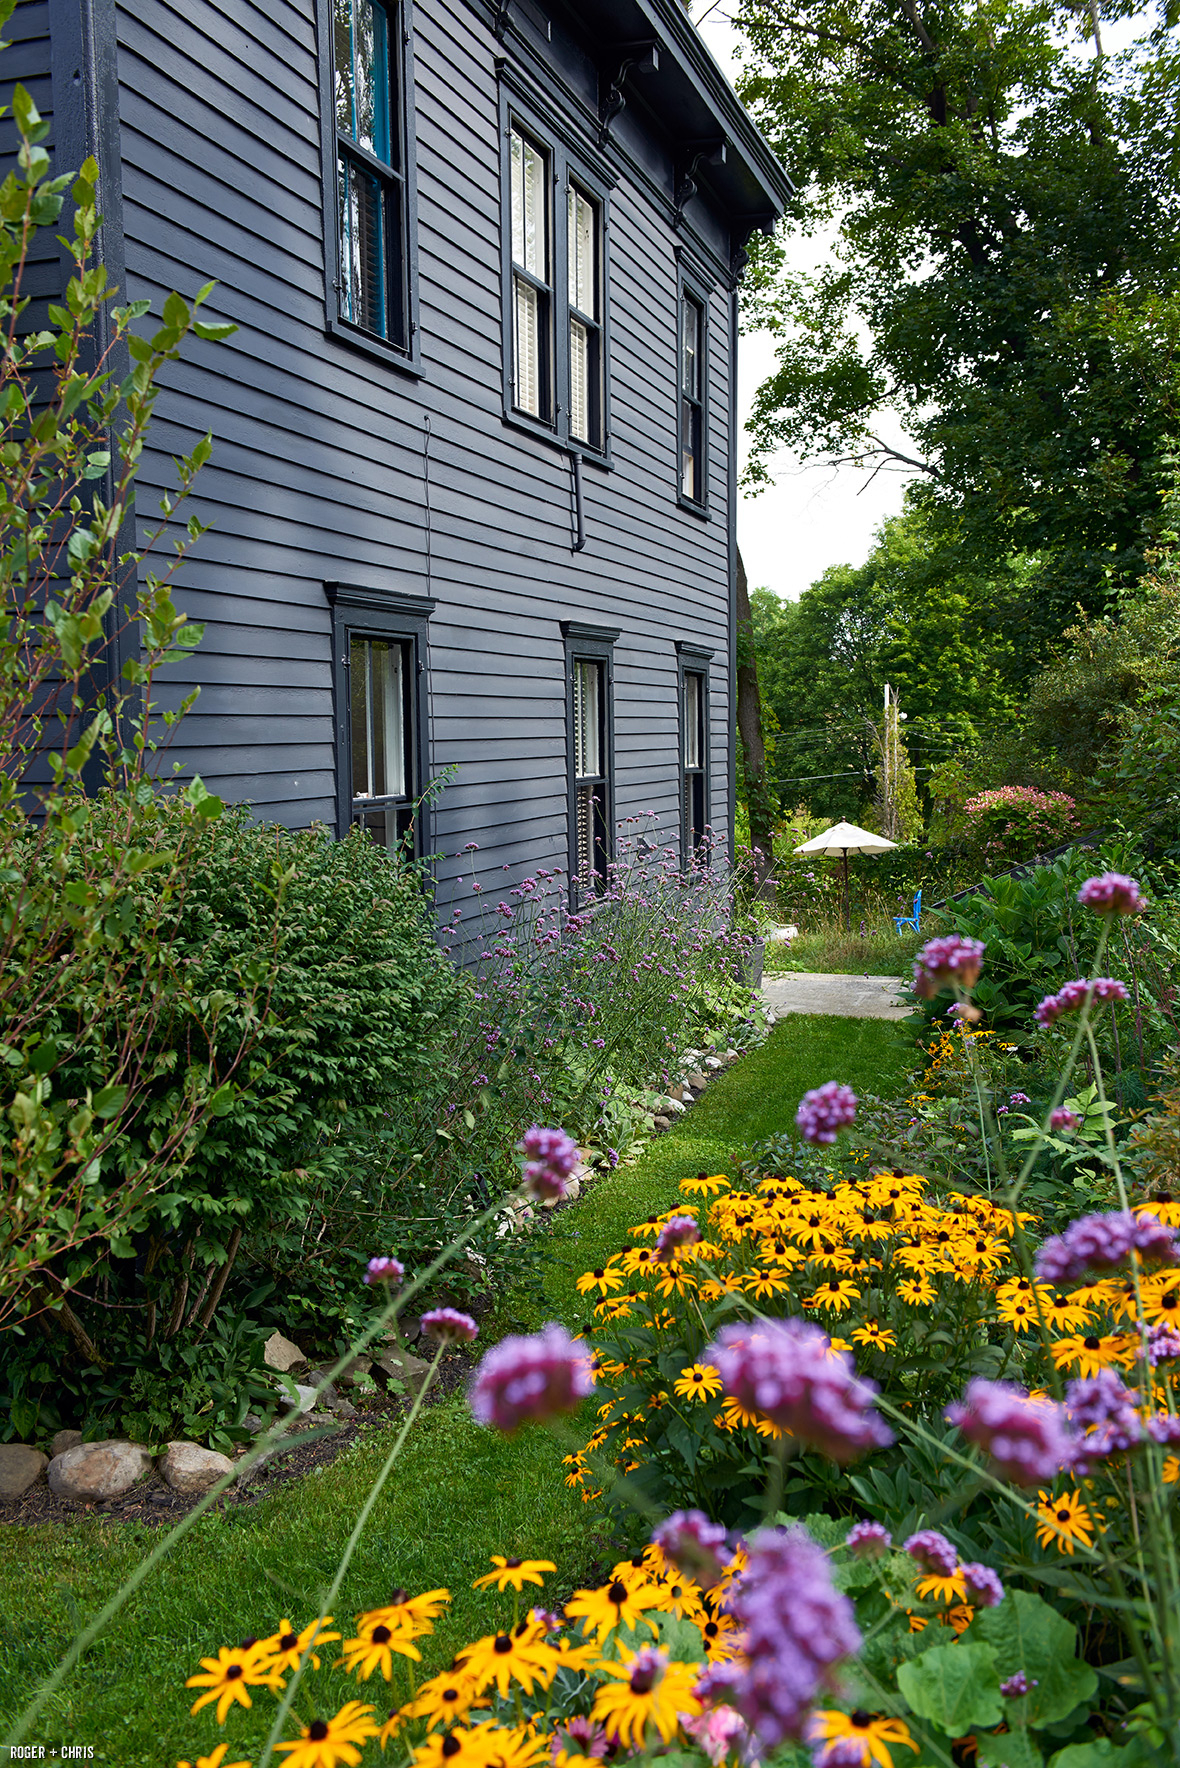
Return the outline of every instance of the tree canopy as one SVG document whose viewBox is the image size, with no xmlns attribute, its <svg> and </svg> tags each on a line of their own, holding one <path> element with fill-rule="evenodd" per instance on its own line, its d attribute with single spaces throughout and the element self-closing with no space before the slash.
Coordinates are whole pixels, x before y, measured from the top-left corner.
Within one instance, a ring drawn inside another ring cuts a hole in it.
<svg viewBox="0 0 1180 1768">
<path fill-rule="evenodd" d="M 1034 0 L 739 0 L 737 16 L 745 36 L 743 96 L 779 151 L 800 192 L 794 222 L 812 230 L 838 224 L 836 250 L 814 275 L 787 271 L 780 241 L 759 249 L 750 278 L 747 324 L 770 326 L 779 337 L 777 370 L 760 391 L 753 419 L 755 481 L 783 446 L 807 457 L 906 458 L 880 438 L 882 413 L 898 413 L 912 443 L 926 523 L 959 546 L 967 567 L 993 572 L 1016 552 L 1037 562 L 1022 618 L 1026 645 L 1059 635 L 1081 608 L 1101 614 L 1116 589 L 1137 580 L 1154 537 L 1180 411 L 1180 155 L 1175 116 L 1180 57 L 1168 24 L 1145 30 L 1136 47 L 1117 57 L 1102 54 L 1102 30 L 1131 0 L 1090 0 L 1089 10 Z M 809 605 L 841 601 L 839 573 Z"/>
</svg>

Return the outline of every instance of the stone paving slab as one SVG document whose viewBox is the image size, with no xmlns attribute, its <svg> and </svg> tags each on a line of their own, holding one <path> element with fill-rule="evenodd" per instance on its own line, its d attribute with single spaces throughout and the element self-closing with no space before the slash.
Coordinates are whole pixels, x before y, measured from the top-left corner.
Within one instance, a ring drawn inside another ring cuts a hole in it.
<svg viewBox="0 0 1180 1768">
<path fill-rule="evenodd" d="M 801 972 L 764 977 L 761 990 L 764 1001 L 778 1016 L 792 1012 L 889 1019 L 896 1020 L 905 1017 L 911 1009 L 898 998 L 904 983 L 900 977 Z"/>
</svg>

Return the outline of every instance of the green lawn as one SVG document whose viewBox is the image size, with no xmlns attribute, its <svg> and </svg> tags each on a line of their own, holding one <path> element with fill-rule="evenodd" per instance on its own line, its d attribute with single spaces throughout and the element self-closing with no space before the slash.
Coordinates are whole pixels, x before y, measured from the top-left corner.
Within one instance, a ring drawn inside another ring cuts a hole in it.
<svg viewBox="0 0 1180 1768">
<path fill-rule="evenodd" d="M 222 1734 L 204 1713 L 191 1720 L 183 1683 L 201 1655 L 271 1629 L 280 1618 L 311 1619 L 388 1442 L 382 1435 L 253 1507 L 204 1518 L 118 1616 L 25 1741 L 94 1746 L 93 1760 L 126 1768 L 172 1768 L 180 1756 L 194 1762 L 220 1735 L 230 1739 L 229 1761 L 252 1756 L 265 1732 L 267 1697 L 260 1693 L 250 1714 L 236 1709 Z M 470 1590 L 492 1552 L 550 1558 L 558 1564 L 557 1591 L 569 1591 L 607 1551 L 600 1518 L 564 1488 L 559 1460 L 564 1450 L 544 1429 L 527 1429 L 508 1442 L 473 1425 L 459 1396 L 425 1412 L 381 1498 L 346 1580 L 338 1615 L 377 1605 L 399 1584 L 414 1592 L 446 1584 L 456 1603 L 433 1641 L 423 1641 L 427 1667 L 442 1666 L 459 1643 L 491 1627 L 503 1600 Z M 908 1048 L 906 1034 L 892 1022 L 792 1015 L 778 1024 L 763 1048 L 744 1057 L 631 1168 L 619 1168 L 556 1218 L 542 1264 L 544 1296 L 509 1296 L 501 1312 L 529 1324 L 557 1316 L 572 1325 L 583 1317 L 575 1277 L 622 1245 L 629 1225 L 676 1202 L 678 1180 L 701 1170 L 724 1171 L 734 1150 L 788 1127 L 802 1092 L 831 1078 L 883 1093 L 901 1076 Z M 87 1519 L 66 1525 L 3 1530 L 0 1540 L 0 1734 L 73 1637 L 142 1557 L 152 1533 Z M 381 1708 L 388 1692 L 378 1681 L 371 1696 Z M 332 1681 L 338 1699 L 348 1698 L 348 1686 Z"/>
</svg>

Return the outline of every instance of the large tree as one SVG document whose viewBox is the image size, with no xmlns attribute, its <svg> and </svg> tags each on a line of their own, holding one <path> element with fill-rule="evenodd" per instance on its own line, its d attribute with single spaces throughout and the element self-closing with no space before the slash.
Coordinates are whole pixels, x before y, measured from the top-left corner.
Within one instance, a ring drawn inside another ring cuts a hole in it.
<svg viewBox="0 0 1180 1768">
<path fill-rule="evenodd" d="M 756 254 L 746 321 L 779 333 L 778 369 L 760 391 L 753 420 L 756 479 L 781 447 L 806 457 L 906 460 L 915 467 L 930 519 L 945 522 L 968 558 L 991 567 L 1017 550 L 1037 556 L 1040 568 L 1026 623 L 1030 642 L 1059 634 L 1081 606 L 1100 613 L 1114 588 L 1136 579 L 1154 534 L 1180 408 L 1180 184 L 1175 114 L 1180 58 L 1167 25 L 1145 33 L 1137 48 L 1117 58 L 1102 54 L 1100 12 L 1129 12 L 1129 0 L 1093 0 L 1080 10 L 1043 0 L 737 0 L 747 69 L 740 88 L 800 188 L 795 227 L 836 230 L 836 248 L 814 275 L 785 269 L 781 241 Z M 888 441 L 887 412 L 899 415 L 911 443 Z"/>
</svg>

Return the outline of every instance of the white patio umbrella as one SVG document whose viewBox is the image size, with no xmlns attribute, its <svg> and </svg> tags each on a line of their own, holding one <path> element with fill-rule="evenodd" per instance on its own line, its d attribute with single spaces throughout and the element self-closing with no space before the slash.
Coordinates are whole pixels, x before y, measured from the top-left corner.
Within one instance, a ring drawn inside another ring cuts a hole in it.
<svg viewBox="0 0 1180 1768">
<path fill-rule="evenodd" d="M 849 889 L 848 852 L 876 852 L 894 848 L 897 844 L 884 837 L 843 821 L 800 845 L 794 851 L 798 854 L 813 854 L 826 857 L 843 856 L 844 900 L 844 916 L 846 927 L 849 923 Z"/>
</svg>

